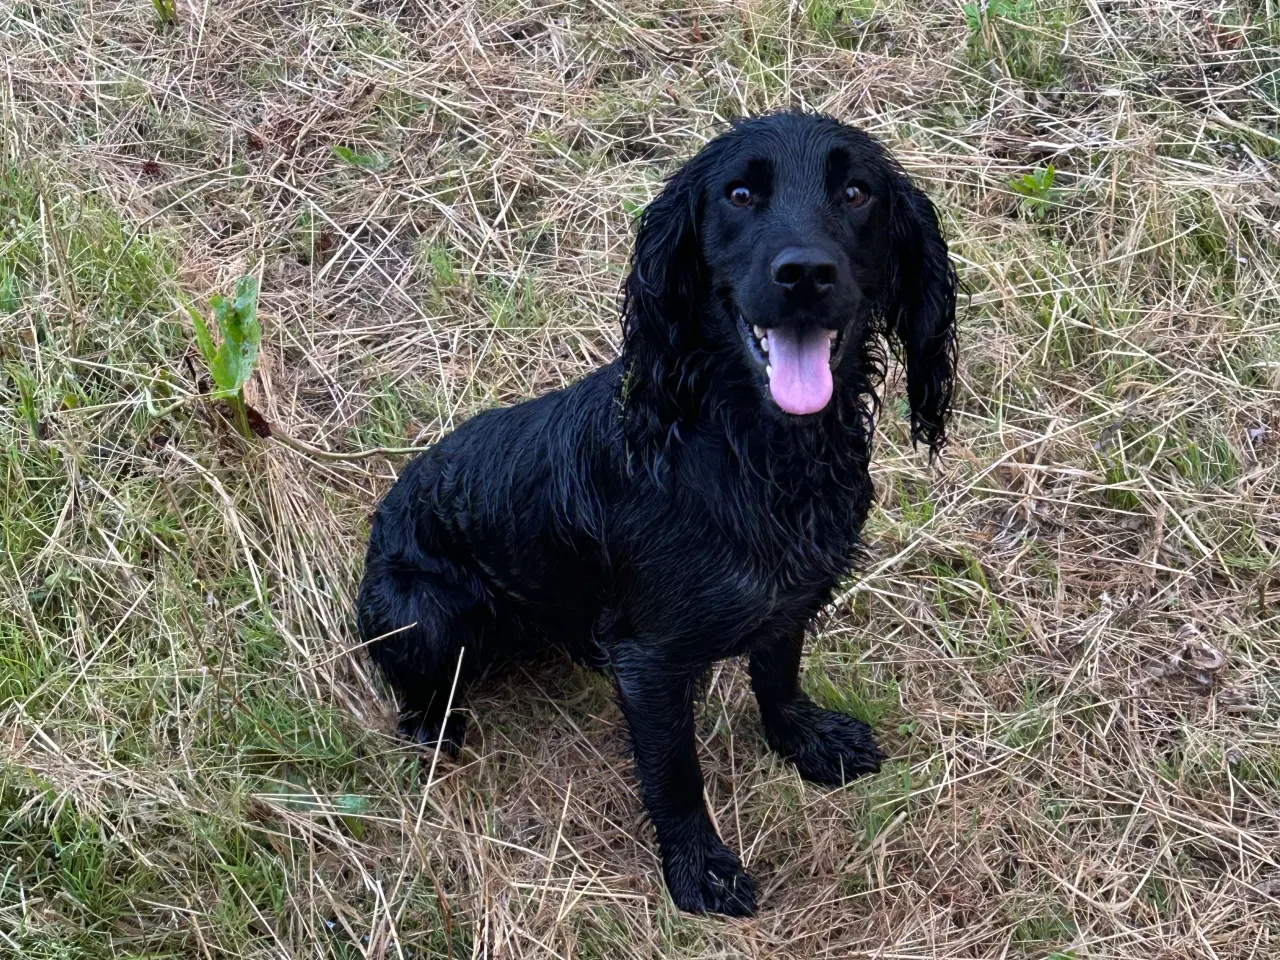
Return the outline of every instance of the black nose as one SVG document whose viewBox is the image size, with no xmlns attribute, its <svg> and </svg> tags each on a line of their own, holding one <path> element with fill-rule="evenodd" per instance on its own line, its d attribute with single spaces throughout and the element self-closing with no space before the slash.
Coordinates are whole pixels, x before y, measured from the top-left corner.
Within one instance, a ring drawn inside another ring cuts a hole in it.
<svg viewBox="0 0 1280 960">
<path fill-rule="evenodd" d="M 771 265 L 773 281 L 790 292 L 808 289 L 819 294 L 827 293 L 837 281 L 837 267 L 831 257 L 820 249 L 812 247 L 789 247 L 780 252 L 774 259 Z"/>
</svg>

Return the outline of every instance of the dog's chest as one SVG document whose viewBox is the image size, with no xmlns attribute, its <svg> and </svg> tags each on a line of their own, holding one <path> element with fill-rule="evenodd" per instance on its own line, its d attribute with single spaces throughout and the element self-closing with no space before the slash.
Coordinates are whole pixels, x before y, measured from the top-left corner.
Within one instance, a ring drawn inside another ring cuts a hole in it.
<svg viewBox="0 0 1280 960">
<path fill-rule="evenodd" d="M 869 506 L 871 487 L 864 460 L 840 471 L 840 464 L 801 462 L 750 463 L 733 444 L 709 431 L 685 438 L 660 481 L 621 501 L 616 523 L 611 525 L 616 592 L 634 631 L 647 634 L 697 637 L 697 650 L 713 659 L 741 653 L 740 645 L 760 633 L 802 624 L 813 618 L 854 564 L 860 530 Z"/>
<path fill-rule="evenodd" d="M 769 584 L 774 604 L 784 606 L 828 591 L 851 569 L 870 502 L 870 481 L 841 484 L 822 474 L 771 482 L 747 473 L 719 490 L 701 491 L 701 508 L 713 521 L 715 536 L 724 543 L 724 555 L 738 559 Z"/>
</svg>

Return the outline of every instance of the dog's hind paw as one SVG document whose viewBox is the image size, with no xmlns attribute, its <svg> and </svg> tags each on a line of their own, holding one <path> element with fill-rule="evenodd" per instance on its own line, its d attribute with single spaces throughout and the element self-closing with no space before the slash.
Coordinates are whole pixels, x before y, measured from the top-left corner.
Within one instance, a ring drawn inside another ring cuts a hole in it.
<svg viewBox="0 0 1280 960">
<path fill-rule="evenodd" d="M 860 776 L 878 772 L 885 757 L 867 724 L 855 718 L 837 711 L 823 709 L 806 700 L 802 704 L 788 705 L 781 717 L 766 725 L 766 736 L 771 747 L 795 765 L 802 778 L 825 786 L 840 786 Z"/>
<path fill-rule="evenodd" d="M 439 745 L 440 752 L 450 759 L 456 759 L 464 740 L 466 728 L 466 717 L 457 713 L 450 713 L 442 724 L 438 718 L 430 718 L 421 712 L 406 710 L 401 713 L 399 727 L 401 734 L 408 739 L 432 751 Z"/>
<path fill-rule="evenodd" d="M 756 910 L 755 882 L 744 869 L 736 853 L 714 835 L 706 840 L 684 844 L 663 859 L 663 871 L 669 892 L 676 906 L 683 911 L 698 913 L 709 912 L 731 916 L 751 916 Z"/>
</svg>

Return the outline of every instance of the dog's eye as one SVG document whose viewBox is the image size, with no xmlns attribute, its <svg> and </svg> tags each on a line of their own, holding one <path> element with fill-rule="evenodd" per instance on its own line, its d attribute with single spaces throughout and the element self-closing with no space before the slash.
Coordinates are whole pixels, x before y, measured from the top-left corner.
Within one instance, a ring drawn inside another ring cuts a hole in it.
<svg viewBox="0 0 1280 960">
<path fill-rule="evenodd" d="M 752 200 L 752 195 L 750 189 L 743 184 L 739 183 L 731 186 L 728 192 L 728 196 L 731 202 L 736 206 L 741 207 L 745 207 L 751 204 Z"/>
<path fill-rule="evenodd" d="M 847 203 L 851 206 L 856 208 L 865 204 L 868 199 L 868 194 L 860 187 L 854 184 L 851 184 L 845 188 L 845 198 Z"/>
</svg>

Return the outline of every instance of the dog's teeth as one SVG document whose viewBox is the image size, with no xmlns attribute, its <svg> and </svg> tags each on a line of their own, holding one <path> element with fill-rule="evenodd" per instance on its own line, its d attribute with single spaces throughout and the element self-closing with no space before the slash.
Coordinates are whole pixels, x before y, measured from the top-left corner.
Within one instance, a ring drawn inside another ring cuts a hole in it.
<svg viewBox="0 0 1280 960">
<path fill-rule="evenodd" d="M 767 353 L 769 352 L 769 341 L 767 337 L 762 337 L 759 342 L 760 348 L 762 352 Z"/>
<path fill-rule="evenodd" d="M 767 378 L 771 378 L 772 374 L 772 369 L 771 365 L 766 365 L 766 374 Z"/>
<path fill-rule="evenodd" d="M 765 329 L 757 325 L 752 327 L 753 334 L 759 339 L 763 338 L 767 335 Z"/>
<path fill-rule="evenodd" d="M 828 331 L 828 339 L 834 341 L 838 335 L 838 331 L 834 330 L 830 330 L 832 331 Z"/>
</svg>

